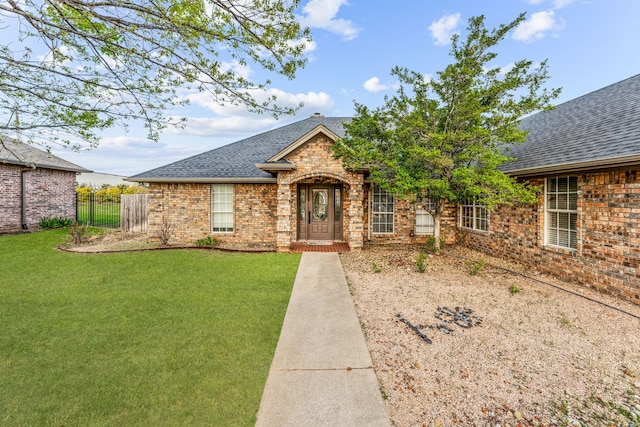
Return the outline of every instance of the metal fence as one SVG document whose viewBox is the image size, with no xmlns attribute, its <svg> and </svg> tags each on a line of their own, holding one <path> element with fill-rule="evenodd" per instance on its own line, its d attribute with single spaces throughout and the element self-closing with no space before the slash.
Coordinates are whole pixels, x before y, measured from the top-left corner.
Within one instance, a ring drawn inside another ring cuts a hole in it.
<svg viewBox="0 0 640 427">
<path fill-rule="evenodd" d="M 120 195 L 100 194 L 94 192 L 92 193 L 76 193 L 76 218 L 79 223 L 95 226 L 104 227 L 119 228 L 121 221 L 121 210 Z"/>
</svg>

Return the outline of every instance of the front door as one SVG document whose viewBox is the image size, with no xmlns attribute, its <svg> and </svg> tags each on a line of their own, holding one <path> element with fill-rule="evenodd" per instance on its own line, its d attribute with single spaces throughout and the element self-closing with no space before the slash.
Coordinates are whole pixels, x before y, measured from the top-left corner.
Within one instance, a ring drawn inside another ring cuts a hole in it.
<svg viewBox="0 0 640 427">
<path fill-rule="evenodd" d="M 331 187 L 321 186 L 310 186 L 308 194 L 309 198 L 308 202 L 309 206 L 309 217 L 310 221 L 308 229 L 308 240 L 332 240 L 332 234 L 333 224 L 330 220 L 332 205 L 330 195 L 331 191 Z"/>
<path fill-rule="evenodd" d="M 298 221 L 298 236 L 299 240 L 327 240 L 342 239 L 342 214 L 341 187 L 329 185 L 315 184 L 300 185 L 298 193 Z M 335 233 L 338 227 L 339 232 Z"/>
</svg>

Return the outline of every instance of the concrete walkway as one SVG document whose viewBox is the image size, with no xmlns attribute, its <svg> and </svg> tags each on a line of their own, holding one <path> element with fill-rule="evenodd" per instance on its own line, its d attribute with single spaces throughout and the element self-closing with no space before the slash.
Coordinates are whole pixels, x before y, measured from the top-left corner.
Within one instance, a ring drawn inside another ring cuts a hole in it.
<svg viewBox="0 0 640 427">
<path fill-rule="evenodd" d="M 337 253 L 305 253 L 302 256 L 288 307 L 257 417 L 256 427 L 311 426 L 391 426 L 382 398 L 377 380 Z"/>
</svg>

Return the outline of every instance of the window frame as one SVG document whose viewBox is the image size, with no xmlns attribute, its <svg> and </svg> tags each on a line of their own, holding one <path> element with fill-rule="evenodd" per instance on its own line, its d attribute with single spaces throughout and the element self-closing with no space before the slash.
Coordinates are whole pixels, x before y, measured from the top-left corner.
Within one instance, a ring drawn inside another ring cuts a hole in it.
<svg viewBox="0 0 640 427">
<path fill-rule="evenodd" d="M 578 184 L 578 177 L 574 175 L 565 175 L 561 176 L 546 177 L 545 181 L 544 204 L 544 242 L 545 246 L 553 247 L 571 251 L 577 251 L 579 231 L 578 226 L 578 199 L 579 195 Z M 566 233 L 567 245 L 561 244 L 561 233 Z M 566 180 L 566 190 L 562 191 L 560 187 L 561 180 Z M 572 181 L 575 182 L 575 190 L 572 190 Z M 561 226 L 563 219 L 566 224 L 566 228 Z M 573 217 L 574 229 L 571 228 L 572 218 Z M 549 206 L 555 202 L 555 207 Z M 555 182 L 555 187 L 552 183 L 553 179 Z M 558 206 L 564 204 L 565 208 Z M 556 218 L 554 222 L 553 217 Z"/>
<path fill-rule="evenodd" d="M 235 189 L 233 184 L 211 184 L 211 234 L 230 234 L 235 231 L 234 216 L 235 194 Z M 215 197 L 216 193 L 221 194 L 225 198 L 218 203 Z M 224 215 L 226 220 L 216 219 L 216 215 Z"/>
<path fill-rule="evenodd" d="M 435 202 L 430 198 L 425 198 L 427 199 L 419 200 L 415 210 L 415 235 L 420 236 L 433 236 L 435 233 L 435 221 L 433 215 L 426 209 L 421 206 L 425 204 L 427 208 L 433 210 L 435 206 Z M 423 225 L 418 225 L 418 218 L 421 216 L 427 216 L 431 218 L 430 223 L 426 226 L 430 231 L 424 232 L 419 231 L 420 229 L 426 227 Z"/>
<path fill-rule="evenodd" d="M 475 200 L 471 201 L 463 201 L 460 205 L 460 227 L 466 229 L 484 233 L 489 233 L 489 212 L 486 205 L 479 203 Z M 481 227 L 480 224 L 484 224 L 484 227 Z M 470 215 L 466 213 L 470 211 Z"/>
<path fill-rule="evenodd" d="M 371 225 L 372 233 L 376 235 L 389 235 L 395 233 L 395 199 L 394 195 L 388 192 L 381 187 L 373 184 L 372 194 L 371 219 Z M 388 219 L 383 222 L 378 220 L 376 222 L 376 216 L 381 216 Z M 377 206 L 381 205 L 385 206 L 385 211 L 377 210 Z M 384 196 L 385 198 L 384 203 L 381 203 L 380 198 Z M 385 231 L 379 231 L 381 226 L 385 226 Z M 391 204 L 391 210 L 389 210 L 389 199 Z M 390 216 L 391 218 L 391 222 L 387 221 Z M 389 224 L 391 227 L 391 231 L 388 230 Z M 376 226 L 378 226 L 378 231 L 376 231 Z"/>
</svg>

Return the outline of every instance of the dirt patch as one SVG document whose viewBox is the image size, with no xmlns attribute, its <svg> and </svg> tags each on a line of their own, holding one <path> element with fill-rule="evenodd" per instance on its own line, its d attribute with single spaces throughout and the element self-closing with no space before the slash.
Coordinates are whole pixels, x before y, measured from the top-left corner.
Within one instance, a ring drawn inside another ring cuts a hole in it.
<svg viewBox="0 0 640 427">
<path fill-rule="evenodd" d="M 416 272 L 417 249 L 411 248 L 375 247 L 340 255 L 389 414 L 396 426 L 466 426 L 637 425 L 640 420 L 640 316 L 640 307 L 544 276 L 514 263 L 508 263 L 462 248 L 449 248 L 444 255 L 427 256 L 425 273 Z M 579 295 L 607 303 L 609 307 L 584 298 Z M 502 267 L 522 274 L 514 274 L 496 267 Z M 554 285 L 578 294 L 567 293 Z"/>
<path fill-rule="evenodd" d="M 100 233 L 88 235 L 83 243 L 79 244 L 74 244 L 70 241 L 60 248 L 67 251 L 89 253 L 114 252 L 166 249 L 186 249 L 198 248 L 194 245 L 161 245 L 159 239 L 146 233 L 135 233 L 119 230 L 101 229 Z M 216 250 L 247 252 L 271 252 L 276 250 L 275 244 L 272 246 L 260 244 L 239 244 L 222 242 L 215 247 Z"/>
</svg>

